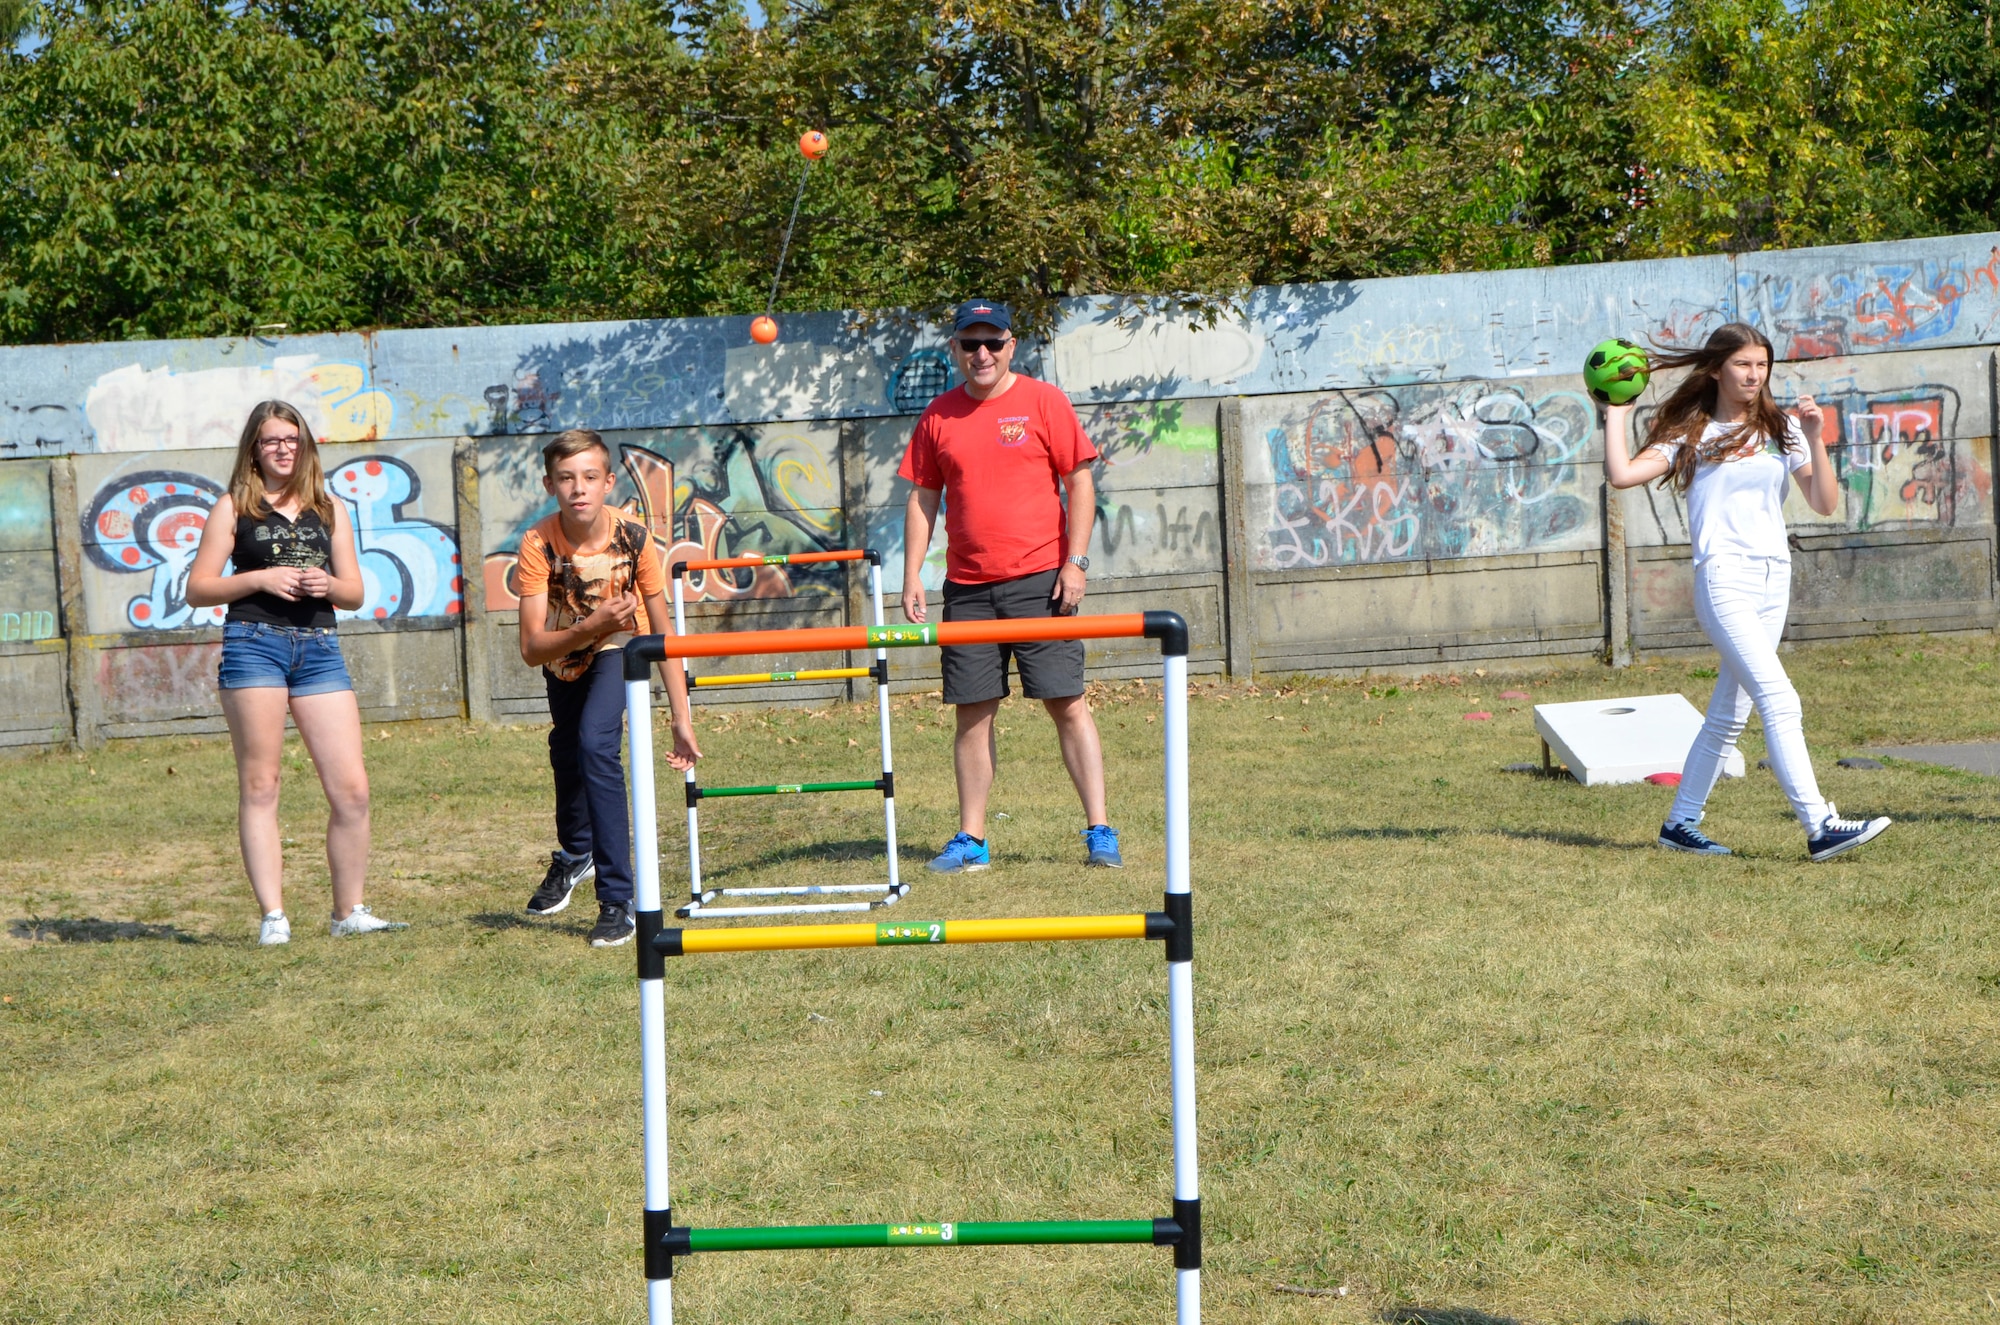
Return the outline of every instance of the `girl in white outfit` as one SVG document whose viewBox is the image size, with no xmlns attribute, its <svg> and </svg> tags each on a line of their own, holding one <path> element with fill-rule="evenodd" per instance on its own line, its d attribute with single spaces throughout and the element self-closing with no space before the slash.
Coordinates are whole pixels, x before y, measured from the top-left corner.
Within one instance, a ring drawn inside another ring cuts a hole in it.
<svg viewBox="0 0 2000 1325">
<path fill-rule="evenodd" d="M 1788 479 L 1795 478 L 1810 508 L 1823 516 L 1834 513 L 1841 492 L 1822 438 L 1823 413 L 1810 396 L 1801 396 L 1790 418 L 1777 405 L 1767 386 L 1773 360 L 1771 341 L 1748 324 L 1730 323 L 1715 331 L 1700 350 L 1656 359 L 1653 370 L 1684 368 L 1690 370 L 1652 418 L 1647 443 L 1636 457 L 1629 456 L 1630 405 L 1610 407 L 1606 416 L 1606 474 L 1612 487 L 1622 489 L 1661 479 L 1685 494 L 1694 563 L 1694 603 L 1697 620 L 1720 656 L 1716 687 L 1658 843 L 1665 848 L 1702 854 L 1731 854 L 1698 830 L 1707 800 L 1754 707 L 1762 721 L 1771 767 L 1805 830 L 1810 859 L 1821 862 L 1859 846 L 1885 831 L 1891 819 L 1842 820 L 1819 793 L 1803 736 L 1801 703 L 1777 656 L 1789 605 L 1790 558 L 1782 507 Z"/>
</svg>

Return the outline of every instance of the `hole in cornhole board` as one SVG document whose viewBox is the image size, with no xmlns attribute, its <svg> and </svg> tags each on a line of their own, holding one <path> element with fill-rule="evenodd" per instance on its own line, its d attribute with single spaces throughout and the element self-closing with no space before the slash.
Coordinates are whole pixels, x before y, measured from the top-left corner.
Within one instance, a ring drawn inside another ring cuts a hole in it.
<svg viewBox="0 0 2000 1325">
<path fill-rule="evenodd" d="M 1640 782 L 1655 774 L 1680 773 L 1702 722 L 1702 714 L 1683 696 L 1676 693 L 1538 705 L 1534 709 L 1536 731 L 1544 742 L 1544 761 L 1564 763 L 1577 781 L 1587 786 Z M 1740 752 L 1732 752 L 1724 767 L 1724 776 L 1743 777 L 1746 769 Z"/>
</svg>

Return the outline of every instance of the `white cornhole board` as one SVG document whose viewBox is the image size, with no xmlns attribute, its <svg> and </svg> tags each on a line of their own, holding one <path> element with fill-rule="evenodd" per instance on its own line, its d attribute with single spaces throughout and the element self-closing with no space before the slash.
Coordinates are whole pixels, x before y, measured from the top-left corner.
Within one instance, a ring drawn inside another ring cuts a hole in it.
<svg viewBox="0 0 2000 1325">
<path fill-rule="evenodd" d="M 1577 780 L 1587 786 L 1636 782 L 1656 773 L 1680 773 L 1702 722 L 1702 714 L 1683 696 L 1677 693 L 1535 706 L 1533 724 L 1554 757 L 1565 763 Z M 1745 765 L 1740 752 L 1732 751 L 1722 770 L 1726 777 L 1744 777 Z"/>
</svg>

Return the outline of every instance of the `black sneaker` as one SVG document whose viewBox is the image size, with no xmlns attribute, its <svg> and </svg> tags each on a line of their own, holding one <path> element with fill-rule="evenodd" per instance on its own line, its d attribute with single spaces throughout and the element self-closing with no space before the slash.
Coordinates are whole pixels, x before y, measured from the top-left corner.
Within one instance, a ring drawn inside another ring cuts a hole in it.
<svg viewBox="0 0 2000 1325">
<path fill-rule="evenodd" d="M 1818 833 L 1809 837 L 1807 845 L 1810 860 L 1817 863 L 1832 859 L 1872 840 L 1891 826 L 1892 820 L 1885 816 L 1869 820 L 1839 819 L 1833 805 L 1828 805 L 1829 816 Z"/>
<path fill-rule="evenodd" d="M 566 861 L 561 852 L 554 852 L 543 880 L 527 903 L 526 910 L 530 915 L 547 916 L 559 913 L 567 907 L 574 889 L 582 883 L 595 878 L 594 861 L 588 856 L 575 862 Z"/>
<path fill-rule="evenodd" d="M 600 915 L 589 935 L 590 946 L 602 948 L 621 945 L 631 939 L 635 931 L 635 923 L 631 910 L 626 904 L 608 902 L 600 904 Z"/>
<path fill-rule="evenodd" d="M 1662 824 L 1657 845 L 1672 850 L 1696 854 L 1715 855 L 1732 855 L 1731 849 L 1709 839 L 1692 824 Z"/>
</svg>

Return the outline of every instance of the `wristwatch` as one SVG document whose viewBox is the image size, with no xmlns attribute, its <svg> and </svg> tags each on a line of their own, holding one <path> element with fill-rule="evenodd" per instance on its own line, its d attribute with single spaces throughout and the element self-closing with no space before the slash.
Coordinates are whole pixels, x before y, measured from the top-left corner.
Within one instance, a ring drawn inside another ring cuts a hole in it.
<svg viewBox="0 0 2000 1325">
<path fill-rule="evenodd" d="M 1082 556 L 1072 555 L 1067 558 L 1068 563 L 1074 565 L 1081 570 L 1087 572 L 1090 564 L 1090 560 L 1088 556 Z"/>
</svg>

